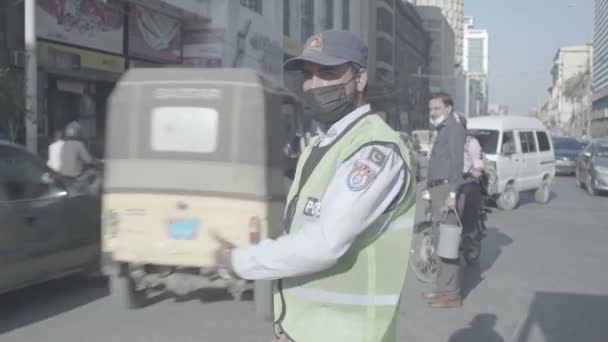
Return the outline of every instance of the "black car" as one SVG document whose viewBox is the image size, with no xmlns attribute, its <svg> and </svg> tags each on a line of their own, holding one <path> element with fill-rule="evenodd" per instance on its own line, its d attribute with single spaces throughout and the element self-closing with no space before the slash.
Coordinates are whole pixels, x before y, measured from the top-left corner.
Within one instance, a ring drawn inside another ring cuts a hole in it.
<svg viewBox="0 0 608 342">
<path fill-rule="evenodd" d="M 100 198 L 82 190 L 73 180 L 62 177 L 47 167 L 43 161 L 19 146 L 0 141 L 0 265 L 3 271 L 0 275 L 0 293 L 75 273 L 95 274 L 99 271 L 101 254 L 100 235 Z"/>
<path fill-rule="evenodd" d="M 574 175 L 576 168 L 576 161 L 578 156 L 584 147 L 585 146 L 574 138 L 566 137 L 552 137 L 556 161 L 556 173 L 561 174 Z"/>
<path fill-rule="evenodd" d="M 577 185 L 585 188 L 590 195 L 597 195 L 599 191 L 608 191 L 608 138 L 604 138 L 591 141 L 579 156 L 576 166 L 576 177 Z"/>
</svg>

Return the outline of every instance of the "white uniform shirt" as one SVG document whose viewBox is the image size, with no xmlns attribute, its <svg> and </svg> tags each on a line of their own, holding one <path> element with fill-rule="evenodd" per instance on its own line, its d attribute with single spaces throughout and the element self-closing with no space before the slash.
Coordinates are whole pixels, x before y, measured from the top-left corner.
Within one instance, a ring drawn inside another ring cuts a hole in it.
<svg viewBox="0 0 608 342">
<path fill-rule="evenodd" d="M 354 240 L 370 226 L 391 204 L 400 191 L 405 180 L 404 161 L 398 153 L 385 145 L 369 145 L 362 148 L 349 159 L 339 166 L 324 195 L 320 200 L 322 210 L 317 220 L 306 220 L 300 230 L 281 237 L 275 240 L 263 240 L 259 244 L 235 249 L 232 254 L 232 266 L 237 275 L 245 279 L 275 279 L 305 275 L 321 271 L 333 266 L 350 247 Z M 319 146 L 325 146 L 332 142 L 352 122 L 370 111 L 370 106 L 366 105 L 355 110 L 329 128 L 327 133 L 320 132 Z M 371 182 L 365 184 L 357 183 L 355 188 L 349 180 L 356 163 L 362 163 L 371 168 L 375 175 Z M 379 151 L 386 157 L 381 167 L 370 161 L 370 155 Z"/>
<path fill-rule="evenodd" d="M 48 159 L 47 166 L 54 170 L 54 171 L 58 171 L 60 170 L 61 162 L 61 149 L 64 143 L 64 141 L 62 140 L 58 140 L 49 145 L 48 152 Z"/>
</svg>

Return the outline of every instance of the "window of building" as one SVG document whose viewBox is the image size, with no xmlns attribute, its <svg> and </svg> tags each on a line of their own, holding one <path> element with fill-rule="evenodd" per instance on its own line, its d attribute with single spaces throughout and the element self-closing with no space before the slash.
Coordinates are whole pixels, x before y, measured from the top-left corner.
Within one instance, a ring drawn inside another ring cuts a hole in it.
<svg viewBox="0 0 608 342">
<path fill-rule="evenodd" d="M 377 41 L 377 60 L 388 64 L 391 65 L 393 64 L 393 47 L 392 43 L 388 40 L 384 38 L 378 38 Z"/>
<path fill-rule="evenodd" d="M 540 151 L 550 151 L 551 149 L 549 139 L 547 134 L 545 133 L 547 132 L 537 132 L 537 137 Z"/>
<path fill-rule="evenodd" d="M 468 55 L 468 68 L 469 72 L 478 73 L 484 73 L 484 39 L 478 38 L 469 38 Z"/>
<path fill-rule="evenodd" d="M 283 34 L 286 36 L 290 36 L 291 15 L 291 11 L 290 0 L 283 0 Z"/>
<path fill-rule="evenodd" d="M 322 24 L 324 30 L 327 30 L 333 28 L 334 22 L 334 0 L 325 0 L 325 15 Z"/>
<path fill-rule="evenodd" d="M 377 11 L 377 29 L 382 32 L 389 34 L 391 36 L 393 36 L 393 17 L 391 13 L 383 7 L 379 7 Z"/>
<path fill-rule="evenodd" d="M 250 9 L 260 14 L 264 13 L 263 12 L 262 5 L 262 0 L 240 0 L 240 2 L 242 6 Z"/>
<path fill-rule="evenodd" d="M 342 27 L 345 31 L 346 30 L 350 29 L 350 0 L 343 0 L 342 3 Z"/>
<path fill-rule="evenodd" d="M 301 1 L 301 11 L 302 15 L 301 20 L 302 25 L 301 26 L 301 38 L 303 42 L 313 35 L 314 31 L 314 1 Z"/>
</svg>

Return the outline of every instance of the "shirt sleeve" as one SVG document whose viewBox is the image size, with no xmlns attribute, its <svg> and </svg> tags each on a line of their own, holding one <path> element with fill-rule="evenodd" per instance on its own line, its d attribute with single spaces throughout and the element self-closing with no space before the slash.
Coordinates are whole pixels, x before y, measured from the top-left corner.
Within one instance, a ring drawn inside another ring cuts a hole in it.
<svg viewBox="0 0 608 342">
<path fill-rule="evenodd" d="M 464 167 L 464 146 L 466 142 L 466 132 L 463 126 L 457 123 L 446 127 L 448 130 L 448 140 L 449 152 L 448 156 L 449 160 L 448 183 L 450 192 L 457 192 L 462 182 L 462 171 Z"/>
<path fill-rule="evenodd" d="M 80 144 L 79 153 L 79 157 L 84 163 L 89 164 L 93 162 L 93 160 L 91 156 L 83 143 Z"/>
<path fill-rule="evenodd" d="M 482 149 L 480 144 L 478 140 L 476 139 L 471 139 L 469 149 L 470 156 L 472 161 L 472 167 L 475 169 L 483 169 L 484 166 L 482 161 L 481 158 Z"/>
<path fill-rule="evenodd" d="M 273 240 L 264 240 L 260 244 L 234 249 L 232 255 L 233 270 L 243 279 L 277 279 L 315 273 L 333 266 L 342 255 L 349 249 L 355 238 L 366 230 L 391 204 L 401 190 L 406 181 L 405 163 L 399 154 L 389 147 L 381 145 L 371 145 L 363 148 L 339 166 L 324 195 L 320 200 L 320 213 L 316 219 L 305 220 L 300 230 Z"/>
</svg>

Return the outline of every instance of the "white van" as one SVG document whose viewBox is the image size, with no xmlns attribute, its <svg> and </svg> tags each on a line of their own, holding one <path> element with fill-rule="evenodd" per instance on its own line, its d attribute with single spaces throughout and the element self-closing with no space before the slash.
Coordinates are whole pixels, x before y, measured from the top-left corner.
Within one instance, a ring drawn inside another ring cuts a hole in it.
<svg viewBox="0 0 608 342">
<path fill-rule="evenodd" d="M 518 204 L 520 191 L 535 191 L 535 200 L 540 203 L 549 203 L 551 192 L 550 188 L 555 175 L 555 155 L 549 132 L 537 118 L 521 116 L 486 116 L 468 119 L 468 127 L 469 133 L 475 136 L 479 141 L 488 160 L 495 163 L 498 178 L 496 186 L 492 193 L 499 208 L 505 210 L 513 210 Z"/>
</svg>

